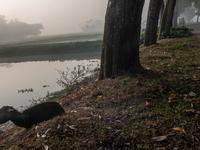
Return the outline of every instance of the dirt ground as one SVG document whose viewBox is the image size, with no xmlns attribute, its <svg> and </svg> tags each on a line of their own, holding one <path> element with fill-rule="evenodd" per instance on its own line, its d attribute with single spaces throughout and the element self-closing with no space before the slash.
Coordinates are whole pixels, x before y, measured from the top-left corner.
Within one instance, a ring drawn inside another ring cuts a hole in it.
<svg viewBox="0 0 200 150">
<path fill-rule="evenodd" d="M 62 149 L 71 150 L 79 149 L 100 150 L 108 150 L 113 149 L 117 150 L 138 149 L 154 149 L 158 150 L 171 149 L 177 150 L 188 149 L 200 149 L 200 69 L 200 39 L 193 37 L 178 39 L 166 39 L 158 41 L 158 44 L 147 47 L 141 47 L 140 57 L 142 66 L 146 69 L 140 72 L 130 73 L 115 78 L 98 81 L 98 75 L 86 79 L 71 90 L 66 92 L 59 100 L 65 110 L 65 114 L 44 122 L 38 124 L 27 130 L 16 126 L 4 133 L 0 134 L 0 145 L 1 149 L 17 150 L 22 149 L 49 150 L 47 149 L 58 150 Z"/>
</svg>

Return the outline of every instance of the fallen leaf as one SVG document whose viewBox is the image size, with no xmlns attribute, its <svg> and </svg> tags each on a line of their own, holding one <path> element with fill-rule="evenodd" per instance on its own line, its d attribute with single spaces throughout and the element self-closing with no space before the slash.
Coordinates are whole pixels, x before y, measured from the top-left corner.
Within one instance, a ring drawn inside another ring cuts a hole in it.
<svg viewBox="0 0 200 150">
<path fill-rule="evenodd" d="M 172 136 L 177 134 L 173 132 L 172 132 L 169 133 L 165 135 L 168 136 Z"/>
<path fill-rule="evenodd" d="M 102 79 L 101 81 L 99 81 L 95 84 L 98 84 L 102 82 Z"/>
<path fill-rule="evenodd" d="M 168 136 L 158 136 L 151 138 L 151 140 L 156 141 L 162 141 L 168 138 L 166 137 Z"/>
<path fill-rule="evenodd" d="M 35 129 L 37 130 L 39 127 L 40 126 L 36 126 Z"/>
<path fill-rule="evenodd" d="M 60 127 L 60 124 L 58 124 L 57 129 L 61 128 Z"/>
<path fill-rule="evenodd" d="M 197 113 L 194 111 L 196 110 L 183 110 L 183 114 L 185 115 L 189 115 Z"/>
<path fill-rule="evenodd" d="M 186 134 L 186 131 L 182 128 L 178 127 L 174 127 L 176 128 L 173 128 L 173 130 L 179 131 Z"/>
<path fill-rule="evenodd" d="M 78 111 L 75 110 L 70 111 L 76 113 Z"/>
<path fill-rule="evenodd" d="M 51 130 L 51 128 L 47 129 L 47 131 L 45 133 L 45 134 L 49 133 L 47 132 Z"/>
<path fill-rule="evenodd" d="M 30 138 L 34 137 L 37 133 L 34 133 L 30 135 L 27 137 Z"/>
<path fill-rule="evenodd" d="M 42 143 L 43 147 L 44 145 L 45 150 L 48 150 L 49 147 L 46 145 Z"/>
<path fill-rule="evenodd" d="M 158 147 L 160 148 L 156 148 L 156 150 L 165 150 L 165 147 Z"/>
<path fill-rule="evenodd" d="M 112 130 L 113 130 L 112 127 L 107 127 L 107 129 Z"/>
<path fill-rule="evenodd" d="M 38 131 L 37 134 L 38 139 L 40 136 Z"/>
<path fill-rule="evenodd" d="M 69 128 L 75 131 L 77 131 L 77 128 L 76 130 L 75 125 L 70 126 L 68 125 Z"/>
<path fill-rule="evenodd" d="M 189 92 L 189 96 L 195 97 L 196 95 L 197 94 L 193 92 Z"/>
<path fill-rule="evenodd" d="M 114 133 L 116 134 L 122 130 L 118 130 Z"/>
<path fill-rule="evenodd" d="M 50 129 L 51 131 L 51 128 L 47 129 L 47 130 L 44 135 L 40 136 L 44 138 L 45 136 L 46 138 L 46 134 L 47 134 Z"/>
<path fill-rule="evenodd" d="M 81 117 L 83 118 L 79 118 L 78 121 L 81 120 L 89 120 L 91 118 L 89 117 Z"/>
<path fill-rule="evenodd" d="M 109 87 L 100 87 L 100 89 L 109 89 Z"/>
<path fill-rule="evenodd" d="M 168 100 L 170 100 L 174 99 L 177 95 L 175 94 L 171 94 L 168 98 Z"/>
<path fill-rule="evenodd" d="M 170 107 L 173 107 L 174 102 L 173 101 L 171 98 L 168 102 L 167 102 Z"/>
</svg>

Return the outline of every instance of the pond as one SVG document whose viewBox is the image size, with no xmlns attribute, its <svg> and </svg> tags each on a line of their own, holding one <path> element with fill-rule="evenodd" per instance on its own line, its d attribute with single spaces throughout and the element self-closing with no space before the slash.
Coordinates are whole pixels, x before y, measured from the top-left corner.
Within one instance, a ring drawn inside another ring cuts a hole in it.
<svg viewBox="0 0 200 150">
<path fill-rule="evenodd" d="M 86 53 L 78 54 L 74 54 L 50 56 L 41 56 L 23 57 L 7 58 L 1 59 L 0 64 L 0 78 L 1 82 L 0 87 L 0 108 L 5 105 L 14 106 L 12 107 L 18 108 L 21 106 L 26 106 L 30 105 L 29 100 L 36 99 L 44 97 L 49 93 L 64 89 L 56 83 L 60 76 L 57 70 L 61 70 L 65 71 L 67 68 L 72 69 L 78 65 L 85 65 L 93 63 L 95 65 L 99 64 L 100 60 L 100 53 Z"/>
</svg>

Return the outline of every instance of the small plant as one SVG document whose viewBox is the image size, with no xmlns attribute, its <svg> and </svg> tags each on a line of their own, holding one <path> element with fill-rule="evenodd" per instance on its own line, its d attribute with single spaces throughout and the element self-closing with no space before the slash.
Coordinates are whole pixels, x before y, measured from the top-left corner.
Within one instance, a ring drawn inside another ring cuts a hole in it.
<svg viewBox="0 0 200 150">
<path fill-rule="evenodd" d="M 67 89 L 68 90 L 74 85 L 79 83 L 80 81 L 86 77 L 91 75 L 97 73 L 99 69 L 99 65 L 98 63 L 96 67 L 94 67 L 94 64 L 90 63 L 92 64 L 89 64 L 85 67 L 83 64 L 79 65 L 76 66 L 78 67 L 74 67 L 74 68 L 71 72 L 69 68 L 67 68 L 67 71 L 57 70 L 60 75 L 61 75 L 60 79 L 57 79 L 57 84 L 58 84 L 62 87 Z"/>
<path fill-rule="evenodd" d="M 143 32 L 142 34 L 141 32 L 140 39 L 143 40 L 144 40 L 145 36 L 145 32 Z"/>
</svg>

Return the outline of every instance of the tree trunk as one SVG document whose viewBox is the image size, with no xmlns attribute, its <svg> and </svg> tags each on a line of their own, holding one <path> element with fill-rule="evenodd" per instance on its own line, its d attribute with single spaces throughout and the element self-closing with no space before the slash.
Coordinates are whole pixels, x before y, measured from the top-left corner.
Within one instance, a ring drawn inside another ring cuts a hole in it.
<svg viewBox="0 0 200 150">
<path fill-rule="evenodd" d="M 197 22 L 199 22 L 199 15 L 197 15 Z"/>
<path fill-rule="evenodd" d="M 161 9 L 160 7 L 159 17 L 160 21 L 161 21 L 164 9 L 165 4 L 163 0 L 161 0 L 162 2 Z"/>
<path fill-rule="evenodd" d="M 178 18 L 178 1 L 180 0 L 177 0 L 176 5 L 175 3 L 175 7 L 173 19 L 173 27 L 177 27 L 178 26 L 177 22 Z"/>
<path fill-rule="evenodd" d="M 167 0 L 166 3 L 163 14 L 161 22 L 160 29 L 158 37 L 158 39 L 169 37 L 170 37 L 170 28 L 172 24 L 173 15 L 176 2 L 176 0 Z"/>
<path fill-rule="evenodd" d="M 163 2 L 162 0 L 150 0 L 149 8 L 148 13 L 146 28 L 145 35 L 145 39 L 144 46 L 148 46 L 156 43 L 157 35 L 158 22 L 160 9 Z"/>
<path fill-rule="evenodd" d="M 115 77 L 122 74 L 126 71 L 134 69 L 140 69 L 141 65 L 139 59 L 139 45 L 141 25 L 141 16 L 144 4 L 144 0 L 109 0 L 105 20 L 104 34 L 103 41 L 101 59 L 100 73 L 99 78 L 100 80 L 106 78 Z"/>
</svg>

